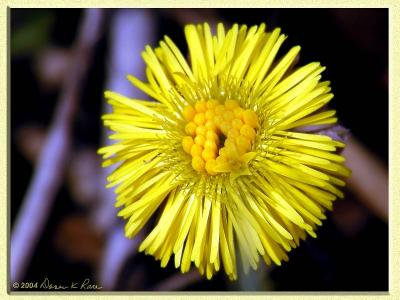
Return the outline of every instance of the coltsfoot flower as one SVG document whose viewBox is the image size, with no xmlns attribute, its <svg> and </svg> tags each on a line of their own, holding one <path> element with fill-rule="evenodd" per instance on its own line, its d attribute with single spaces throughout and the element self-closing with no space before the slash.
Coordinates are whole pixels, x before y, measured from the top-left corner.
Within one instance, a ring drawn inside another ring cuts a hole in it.
<svg viewBox="0 0 400 300">
<path fill-rule="evenodd" d="M 333 97 L 328 81 L 319 81 L 325 68 L 315 61 L 294 70 L 294 62 L 300 50 L 299 46 L 294 47 L 277 61 L 279 49 L 286 38 L 278 28 L 268 33 L 265 24 L 251 27 L 235 25 L 226 32 L 222 24 L 218 24 L 216 35 L 212 35 L 209 24 L 187 25 L 185 31 L 190 58 L 188 62 L 170 38 L 165 37 L 156 50 L 147 45 L 142 55 L 147 65 L 147 83 L 128 75 L 131 82 L 155 101 L 131 99 L 111 91 L 105 92 L 105 96 L 113 107 L 113 113 L 103 116 L 104 124 L 115 132 L 109 138 L 118 142 L 98 150 L 104 157 L 104 166 L 119 164 L 118 168 L 108 177 L 108 187 L 116 186 L 116 207 L 122 207 L 118 215 L 127 220 L 125 230 L 127 238 L 135 236 L 154 214 L 158 215 L 154 227 L 139 248 L 159 260 L 164 268 L 173 255 L 175 267 L 187 273 L 192 263 L 210 279 L 222 266 L 231 280 L 237 279 L 237 261 L 239 256 L 245 271 L 256 269 L 261 256 L 267 265 L 273 262 L 278 265 L 289 259 L 287 253 L 308 235 L 315 237 L 316 226 L 325 218 L 325 210 L 332 210 L 332 201 L 344 197 L 340 189 L 351 172 L 343 165 L 345 158 L 337 153 L 344 144 L 325 135 L 298 132 L 300 127 L 336 123 L 335 110 L 323 109 Z"/>
</svg>

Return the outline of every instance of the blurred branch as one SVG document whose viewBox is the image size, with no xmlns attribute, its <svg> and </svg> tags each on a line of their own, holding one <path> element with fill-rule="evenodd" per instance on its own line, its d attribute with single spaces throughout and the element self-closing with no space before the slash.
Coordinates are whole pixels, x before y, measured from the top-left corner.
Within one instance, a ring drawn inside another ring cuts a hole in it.
<svg viewBox="0 0 400 300">
<path fill-rule="evenodd" d="M 73 59 L 57 105 L 53 120 L 36 168 L 17 218 L 11 238 L 11 282 L 22 280 L 38 240 L 46 223 L 57 192 L 61 184 L 70 147 L 72 123 L 78 106 L 78 100 L 94 48 L 100 36 L 100 31 L 103 18 L 103 11 L 96 9 L 90 9 L 85 12 L 73 50 Z"/>
<path fill-rule="evenodd" d="M 331 138 L 347 143 L 342 153 L 346 158 L 346 166 L 352 170 L 352 174 L 348 180 L 348 186 L 358 197 L 369 210 L 375 215 L 387 222 L 388 218 L 388 175 L 387 170 L 382 162 L 365 147 L 358 142 L 356 138 L 352 136 L 347 129 L 340 125 L 320 125 L 316 126 L 308 126 L 295 129 L 301 132 L 312 132 L 318 134 L 329 135 Z"/>
<path fill-rule="evenodd" d="M 110 28 L 110 47 L 108 73 L 106 88 L 133 98 L 140 98 L 145 99 L 145 94 L 135 88 L 126 78 L 129 73 L 144 80 L 145 74 L 145 65 L 140 55 L 146 44 L 153 44 L 155 37 L 154 15 L 148 10 L 138 9 L 119 9 L 114 13 Z M 108 176 L 117 166 L 111 166 L 101 170 L 101 179 L 98 197 L 99 201 L 97 208 L 93 213 L 91 218 L 95 228 L 107 235 L 106 240 L 106 244 L 98 272 L 100 283 L 106 290 L 111 290 L 115 288 L 119 276 L 125 262 L 136 250 L 143 237 L 140 233 L 132 239 L 127 239 L 124 235 L 124 229 L 122 223 L 117 223 L 116 210 L 114 206 L 115 198 L 114 189 L 105 189 L 107 175 Z M 112 143 L 107 137 L 111 132 L 104 128 L 102 140 L 103 146 Z M 111 107 L 104 102 L 103 113 L 111 113 Z"/>
<path fill-rule="evenodd" d="M 66 183 L 73 200 L 85 207 L 93 208 L 98 206 L 99 190 L 99 179 L 101 175 L 100 168 L 100 158 L 97 154 L 97 149 L 90 147 L 81 147 L 83 148 L 71 150 L 70 155 L 69 163 L 66 167 Z M 46 139 L 46 132 L 44 127 L 34 124 L 28 124 L 16 129 L 14 133 L 15 141 L 16 145 L 21 153 L 32 165 L 36 165 L 38 161 Z"/>
<path fill-rule="evenodd" d="M 346 165 L 352 170 L 352 174 L 348 181 L 349 188 L 358 195 L 360 200 L 376 215 L 387 222 L 388 218 L 388 175 L 387 170 L 382 162 L 357 141 L 353 136 L 349 140 L 345 149 L 344 149 L 343 154 L 346 158 Z"/>
<path fill-rule="evenodd" d="M 164 280 L 159 283 L 155 286 L 153 288 L 154 291 L 176 291 L 181 290 L 188 286 L 197 282 L 200 282 L 202 279 L 201 275 L 199 274 L 198 270 L 193 270 L 186 273 L 182 274 L 178 272 Z"/>
<path fill-rule="evenodd" d="M 109 57 L 109 63 L 107 67 L 108 72 L 106 85 L 106 89 L 125 95 L 131 98 L 146 99 L 145 94 L 131 84 L 125 77 L 130 74 L 142 79 L 145 77 L 145 64 L 141 57 L 141 53 L 144 49 L 145 45 L 152 44 L 155 37 L 154 18 L 150 11 L 142 9 L 117 9 L 110 24 Z M 95 227 L 101 231 L 106 232 L 113 228 L 117 219 L 114 205 L 115 199 L 114 189 L 109 189 L 105 188 L 107 181 L 107 176 L 118 166 L 114 165 L 101 170 L 101 179 L 100 186 L 103 187 L 98 193 L 99 202 L 97 208 L 92 217 Z M 114 143 L 107 138 L 112 132 L 104 127 L 102 134 L 102 145 L 108 145 Z M 103 113 L 111 113 L 111 107 L 104 100 Z"/>
<path fill-rule="evenodd" d="M 100 276 L 99 280 L 102 287 L 106 290 L 110 290 L 114 289 L 117 284 L 118 278 L 126 260 L 130 257 L 131 253 L 137 250 L 139 245 L 143 238 L 143 234 L 140 233 L 132 239 L 127 239 L 124 234 L 124 230 L 123 226 L 116 226 L 115 230 L 111 231 L 106 242 L 107 243 L 100 264 Z"/>
</svg>

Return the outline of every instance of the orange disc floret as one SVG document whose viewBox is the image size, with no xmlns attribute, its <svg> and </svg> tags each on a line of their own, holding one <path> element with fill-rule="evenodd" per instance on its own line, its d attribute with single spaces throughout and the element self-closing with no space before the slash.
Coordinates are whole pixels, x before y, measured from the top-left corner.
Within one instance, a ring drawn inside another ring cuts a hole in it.
<svg viewBox="0 0 400 300">
<path fill-rule="evenodd" d="M 215 151 L 214 151 L 210 149 L 204 149 L 202 153 L 202 158 L 206 161 L 207 161 L 211 159 L 215 159 L 216 157 L 216 155 Z"/>
<path fill-rule="evenodd" d="M 190 106 L 186 106 L 183 111 L 183 116 L 185 119 L 185 120 L 189 122 L 193 120 L 194 116 L 196 115 L 196 111 L 193 107 L 189 105 Z"/>
<path fill-rule="evenodd" d="M 236 118 L 232 120 L 232 124 L 231 122 L 233 128 L 239 130 L 240 130 L 243 125 L 243 123 L 241 119 Z"/>
<path fill-rule="evenodd" d="M 206 139 L 212 141 L 213 141 L 217 144 L 219 143 L 219 139 L 218 135 L 215 131 L 211 130 L 208 130 L 206 134 Z"/>
<path fill-rule="evenodd" d="M 215 111 L 211 109 L 208 109 L 205 113 L 206 120 L 208 120 L 209 121 L 214 119 L 215 115 Z"/>
<path fill-rule="evenodd" d="M 205 165 L 205 168 L 208 174 L 213 175 L 217 175 L 217 172 L 215 172 L 216 162 L 216 160 L 215 159 L 211 159 L 207 161 Z"/>
<path fill-rule="evenodd" d="M 241 127 L 240 131 L 240 134 L 248 138 L 249 140 L 253 140 L 255 137 L 256 133 L 254 128 L 247 124 L 245 124 Z"/>
<path fill-rule="evenodd" d="M 237 168 L 243 160 L 241 157 L 249 151 L 250 151 L 256 135 L 256 130 L 259 125 L 258 117 L 255 112 L 249 109 L 245 110 L 240 106 L 239 102 L 233 99 L 228 99 L 222 104 L 216 100 L 212 99 L 207 101 L 202 100 L 195 103 L 194 107 L 189 105 L 183 109 L 183 116 L 188 123 L 185 127 L 185 132 L 189 135 L 182 138 L 182 146 L 184 151 L 192 156 L 192 166 L 194 170 L 200 173 L 205 172 L 209 175 L 214 176 L 222 172 L 228 172 Z"/>
<path fill-rule="evenodd" d="M 206 112 L 207 108 L 207 105 L 206 101 L 202 101 L 204 100 L 196 102 L 195 107 L 195 108 L 198 113 L 202 113 Z"/>
<path fill-rule="evenodd" d="M 243 118 L 244 122 L 254 128 L 258 127 L 258 117 L 255 112 L 249 109 L 247 109 L 247 110 L 243 112 Z"/>
<path fill-rule="evenodd" d="M 213 140 L 211 140 L 207 139 L 204 144 L 204 149 L 208 149 L 214 151 L 212 152 L 216 152 L 218 149 L 216 142 Z"/>
<path fill-rule="evenodd" d="M 214 131 L 218 130 L 217 129 L 217 128 L 216 124 L 212 121 L 207 121 L 205 125 L 206 129 Z"/>
<path fill-rule="evenodd" d="M 205 161 L 198 155 L 197 155 L 192 158 L 192 165 L 193 169 L 199 172 L 203 172 L 205 168 Z"/>
<path fill-rule="evenodd" d="M 191 151 L 190 153 L 192 157 L 197 156 L 201 156 L 203 149 L 203 147 L 197 144 L 195 144 L 191 147 Z"/>
<path fill-rule="evenodd" d="M 220 123 L 220 129 L 222 133 L 226 136 L 227 136 L 231 128 L 231 124 L 228 122 L 224 121 L 221 125 Z"/>
<path fill-rule="evenodd" d="M 243 117 L 244 110 L 240 107 L 238 107 L 234 109 L 235 118 L 240 119 L 244 118 Z"/>
<path fill-rule="evenodd" d="M 250 140 L 245 137 L 246 136 L 240 135 L 235 140 L 237 148 L 239 152 L 239 153 L 243 154 L 249 151 L 251 147 L 251 145 Z"/>
<path fill-rule="evenodd" d="M 195 144 L 202 146 L 204 146 L 204 144 L 206 140 L 206 138 L 202 135 L 197 135 L 194 140 Z"/>
<path fill-rule="evenodd" d="M 201 125 L 197 127 L 195 131 L 196 136 L 197 135 L 201 135 L 205 136 L 207 132 L 207 128 L 203 125 Z"/>
<path fill-rule="evenodd" d="M 191 147 L 193 146 L 194 142 L 192 137 L 190 136 L 185 136 L 182 140 L 182 145 L 185 152 L 189 154 L 191 153 Z"/>
<path fill-rule="evenodd" d="M 234 110 L 235 108 L 239 107 L 239 103 L 235 100 L 229 99 L 225 101 L 225 107 L 230 110 Z"/>
<path fill-rule="evenodd" d="M 225 121 L 231 122 L 234 118 L 235 116 L 233 112 L 229 110 L 228 110 L 226 111 L 225 111 L 223 116 Z"/>
<path fill-rule="evenodd" d="M 207 109 L 213 109 L 217 107 L 219 104 L 220 106 L 220 102 L 218 100 L 212 99 L 208 101 L 207 102 Z"/>
<path fill-rule="evenodd" d="M 202 125 L 205 124 L 206 118 L 205 119 L 205 115 L 202 111 L 201 113 L 197 113 L 194 117 L 194 123 L 198 125 Z"/>
<path fill-rule="evenodd" d="M 193 138 L 196 134 L 197 125 L 193 122 L 189 122 L 185 127 L 185 131 L 187 134 L 192 136 Z"/>
</svg>

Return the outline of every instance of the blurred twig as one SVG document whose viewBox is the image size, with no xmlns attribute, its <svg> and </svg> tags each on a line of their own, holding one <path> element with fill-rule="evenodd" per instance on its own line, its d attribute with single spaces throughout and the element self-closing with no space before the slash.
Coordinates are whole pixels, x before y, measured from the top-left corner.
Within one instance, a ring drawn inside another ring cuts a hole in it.
<svg viewBox="0 0 400 300">
<path fill-rule="evenodd" d="M 146 44 L 152 44 L 155 36 L 154 17 L 150 11 L 141 9 L 124 9 L 115 11 L 110 27 L 110 48 L 108 74 L 106 88 L 133 98 L 143 98 L 146 96 L 133 86 L 126 78 L 129 73 L 144 80 L 145 74 L 145 66 L 140 54 L 143 50 Z M 100 282 L 104 289 L 111 290 L 116 287 L 118 278 L 125 262 L 136 250 L 144 235 L 139 234 L 132 239 L 127 239 L 124 235 L 124 229 L 122 223 L 117 223 L 116 212 L 114 205 L 115 199 L 114 190 L 105 188 L 107 176 L 112 172 L 115 166 L 110 166 L 101 171 L 101 188 L 98 195 L 99 201 L 97 208 L 93 213 L 91 219 L 97 229 L 107 235 L 105 249 L 99 266 L 98 275 Z M 102 136 L 104 146 L 111 143 L 107 136 L 111 132 L 105 128 Z M 103 110 L 106 114 L 111 112 L 111 107 L 105 104 Z"/>
<path fill-rule="evenodd" d="M 73 49 L 73 59 L 59 99 L 52 123 L 32 179 L 15 223 L 11 238 L 11 281 L 18 281 L 22 279 L 35 247 L 48 217 L 57 192 L 61 183 L 70 146 L 72 124 L 78 105 L 79 97 L 92 55 L 93 50 L 100 36 L 100 30 L 103 18 L 103 10 L 90 9 L 85 11 L 76 42 Z"/>
<path fill-rule="evenodd" d="M 155 31 L 153 22 L 154 18 L 150 11 L 141 9 L 122 9 L 116 11 L 110 24 L 110 41 L 108 72 L 106 85 L 106 89 L 134 98 L 145 99 L 145 94 L 133 86 L 125 77 L 129 74 L 133 75 L 141 79 L 145 78 L 145 64 L 141 57 L 141 52 L 143 51 L 146 44 L 152 44 L 154 39 Z M 97 208 L 93 214 L 92 220 L 98 230 L 106 232 L 113 228 L 117 219 L 114 205 L 115 199 L 114 189 L 106 189 L 107 177 L 116 167 L 115 165 L 102 169 L 100 186 L 104 187 L 98 193 L 99 202 Z M 108 145 L 114 143 L 106 137 L 111 134 L 110 130 L 104 128 L 102 135 L 102 145 Z M 111 106 L 104 101 L 103 113 L 111 113 Z"/>
<path fill-rule="evenodd" d="M 347 143 L 347 145 L 342 154 L 346 157 L 346 165 L 352 170 L 352 174 L 348 181 L 349 188 L 358 195 L 360 199 L 370 210 L 373 213 L 382 219 L 387 222 L 388 218 L 388 175 L 387 170 L 382 162 L 357 141 L 353 136 Z"/>
<path fill-rule="evenodd" d="M 155 291 L 176 291 L 181 290 L 190 285 L 200 281 L 202 280 L 202 278 L 198 271 L 199 270 L 192 270 L 187 273 L 183 274 L 179 273 L 178 272 L 164 280 L 164 281 L 159 282 L 157 285 L 152 288 Z"/>
<path fill-rule="evenodd" d="M 127 239 L 124 234 L 124 230 L 123 226 L 116 226 L 114 230 L 110 232 L 107 239 L 106 244 L 99 267 L 100 267 L 100 277 L 99 279 L 102 286 L 105 290 L 110 290 L 114 289 L 117 285 L 119 276 L 123 268 L 124 264 L 133 252 L 137 251 L 139 245 L 143 238 L 143 234 L 140 233 L 132 239 Z"/>
<path fill-rule="evenodd" d="M 97 149 L 90 147 L 81 147 L 70 152 L 70 156 L 69 163 L 66 167 L 67 186 L 71 195 L 73 200 L 85 207 L 89 207 L 93 208 L 98 206 L 99 190 L 102 191 L 99 187 L 100 167 L 100 157 L 96 154 Z M 32 165 L 36 165 L 38 161 L 46 139 L 46 133 L 45 128 L 36 124 L 27 124 L 15 130 L 14 135 L 16 145 L 21 153 Z"/>
<path fill-rule="evenodd" d="M 349 189 L 353 191 L 368 209 L 375 215 L 387 222 L 388 218 L 388 175 L 387 170 L 381 160 L 373 154 L 364 146 L 359 143 L 355 137 L 350 134 L 348 130 L 340 125 L 331 126 L 320 125 L 298 128 L 296 130 L 303 132 L 312 132 L 327 135 L 336 140 L 343 141 L 347 144 L 342 153 L 346 158 L 346 166 L 353 172 L 348 181 Z"/>
</svg>

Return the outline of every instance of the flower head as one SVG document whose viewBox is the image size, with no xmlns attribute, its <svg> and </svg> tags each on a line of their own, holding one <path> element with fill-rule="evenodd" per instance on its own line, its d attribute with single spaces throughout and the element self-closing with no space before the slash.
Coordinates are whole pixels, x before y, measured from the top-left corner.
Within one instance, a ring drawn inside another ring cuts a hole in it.
<svg viewBox="0 0 400 300">
<path fill-rule="evenodd" d="M 117 142 L 98 151 L 105 156 L 104 166 L 119 163 L 118 168 L 108 177 L 109 187 L 118 185 L 116 207 L 122 207 L 118 215 L 127 220 L 125 229 L 127 238 L 136 235 L 157 211 L 158 217 L 154 227 L 139 248 L 159 260 L 164 267 L 173 255 L 175 266 L 185 273 L 192 263 L 210 279 L 222 266 L 230 279 L 237 279 L 237 261 L 239 256 L 246 272 L 251 267 L 256 269 L 261 256 L 268 265 L 272 261 L 277 265 L 288 259 L 287 252 L 296 247 L 307 234 L 316 237 L 315 229 L 325 217 L 324 211 L 332 209 L 332 202 L 343 195 L 339 188 L 345 185 L 344 179 L 351 172 L 343 166 L 344 158 L 336 152 L 345 145 L 325 135 L 298 132 L 300 127 L 336 123 L 335 110 L 322 110 L 332 98 L 328 81 L 319 82 L 324 68 L 316 61 L 294 70 L 294 62 L 300 50 L 299 46 L 294 47 L 280 59 L 276 60 L 278 50 L 286 38 L 278 29 L 266 33 L 264 25 L 250 27 L 235 25 L 226 32 L 222 24 L 218 24 L 216 35 L 212 35 L 209 24 L 187 25 L 185 31 L 190 58 L 189 63 L 170 38 L 166 37 L 155 50 L 147 45 L 142 55 L 147 65 L 147 83 L 128 75 L 130 81 L 156 101 L 132 99 L 110 91 L 105 92 L 105 96 L 113 107 L 113 113 L 103 116 L 104 124 L 116 132 L 109 137 Z"/>
</svg>

